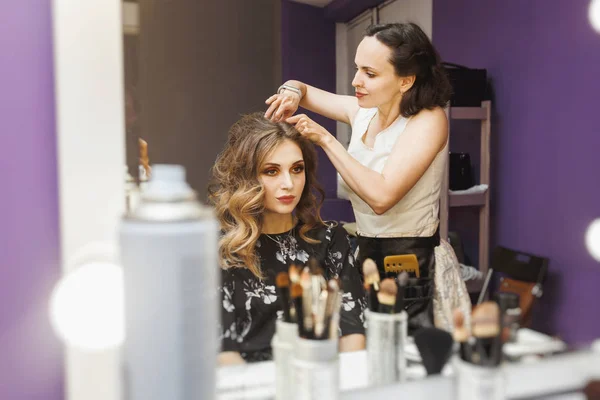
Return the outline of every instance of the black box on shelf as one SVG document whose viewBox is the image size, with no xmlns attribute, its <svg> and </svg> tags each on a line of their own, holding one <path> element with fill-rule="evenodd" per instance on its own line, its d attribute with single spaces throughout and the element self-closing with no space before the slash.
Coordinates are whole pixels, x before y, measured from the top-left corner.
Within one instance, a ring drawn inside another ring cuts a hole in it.
<svg viewBox="0 0 600 400">
<path fill-rule="evenodd" d="M 450 102 L 452 107 L 480 107 L 482 101 L 489 100 L 489 94 L 486 69 L 478 69 L 470 68 L 460 65 L 447 62 L 443 62 L 443 66 L 449 78 L 453 91 Z"/>
</svg>

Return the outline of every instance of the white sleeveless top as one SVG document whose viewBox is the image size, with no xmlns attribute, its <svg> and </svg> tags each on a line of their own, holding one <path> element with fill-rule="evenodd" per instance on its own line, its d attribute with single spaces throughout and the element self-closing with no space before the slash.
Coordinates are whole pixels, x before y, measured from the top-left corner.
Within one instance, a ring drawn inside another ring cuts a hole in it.
<svg viewBox="0 0 600 400">
<path fill-rule="evenodd" d="M 352 204 L 356 219 L 357 231 L 361 236 L 376 237 L 425 237 L 434 235 L 439 223 L 439 201 L 441 186 L 447 160 L 447 144 L 436 156 L 433 162 L 413 188 L 396 204 L 384 214 L 378 215 L 357 195 L 350 189 L 338 173 L 338 192 L 346 193 Z M 359 108 L 352 126 L 352 135 L 348 150 L 351 156 L 367 167 L 377 172 L 381 173 L 396 141 L 403 132 L 409 120 L 400 116 L 387 128 L 382 131 L 376 136 L 373 149 L 368 147 L 363 142 L 362 138 L 368 127 L 370 122 L 377 112 L 377 108 L 366 109 Z"/>
</svg>

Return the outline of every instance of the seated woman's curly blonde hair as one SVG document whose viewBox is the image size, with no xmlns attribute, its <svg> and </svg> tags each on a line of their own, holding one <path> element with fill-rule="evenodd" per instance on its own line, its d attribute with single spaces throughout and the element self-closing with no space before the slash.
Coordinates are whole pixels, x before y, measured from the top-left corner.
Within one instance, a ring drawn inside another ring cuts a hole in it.
<svg viewBox="0 0 600 400">
<path fill-rule="evenodd" d="M 302 136 L 292 125 L 282 122 L 276 123 L 266 119 L 262 113 L 255 113 L 244 116 L 231 127 L 224 150 L 220 153 L 212 169 L 212 178 L 208 188 L 209 200 L 214 206 L 223 233 L 219 242 L 220 261 L 223 268 L 247 268 L 258 278 L 263 278 L 258 257 L 255 251 L 255 245 L 261 232 L 264 207 L 264 190 L 258 178 L 260 169 L 269 153 L 285 140 L 291 140 L 299 146 L 303 155 L 305 167 L 305 186 L 295 212 L 296 219 L 302 223 L 299 234 L 301 238 L 310 243 L 320 242 L 307 236 L 307 232 L 324 224 L 320 216 L 320 210 L 325 194 L 316 179 L 317 157 L 313 144 Z"/>
</svg>

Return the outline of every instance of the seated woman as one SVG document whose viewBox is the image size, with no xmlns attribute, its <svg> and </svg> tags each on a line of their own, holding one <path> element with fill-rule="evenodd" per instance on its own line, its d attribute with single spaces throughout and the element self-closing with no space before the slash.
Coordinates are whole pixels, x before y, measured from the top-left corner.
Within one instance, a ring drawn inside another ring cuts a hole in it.
<svg viewBox="0 0 600 400">
<path fill-rule="evenodd" d="M 265 119 L 261 112 L 242 117 L 230 130 L 225 148 L 218 157 L 212 171 L 213 176 L 209 189 L 209 198 L 215 208 L 222 232 L 219 245 L 222 270 L 221 338 L 222 346 L 219 362 L 225 364 L 247 361 L 267 360 L 271 358 L 271 341 L 275 331 L 275 322 L 282 309 L 275 286 L 275 277 L 280 272 L 287 272 L 292 263 L 303 267 L 311 255 L 323 266 L 325 279 L 340 278 L 343 295 L 340 316 L 340 351 L 362 350 L 365 345 L 363 313 L 366 303 L 360 276 L 350 249 L 349 239 L 344 229 L 336 224 L 323 222 L 319 213 L 323 193 L 316 180 L 316 152 L 310 141 L 304 139 L 294 127 L 284 122 L 276 123 Z"/>
</svg>

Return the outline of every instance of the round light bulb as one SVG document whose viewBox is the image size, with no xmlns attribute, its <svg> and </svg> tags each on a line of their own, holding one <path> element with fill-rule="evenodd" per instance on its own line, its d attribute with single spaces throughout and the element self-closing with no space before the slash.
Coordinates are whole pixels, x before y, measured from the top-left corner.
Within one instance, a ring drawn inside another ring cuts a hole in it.
<svg viewBox="0 0 600 400">
<path fill-rule="evenodd" d="M 588 228 L 586 232 L 585 239 L 586 246 L 589 252 L 596 260 L 600 262 L 600 218 L 593 221 Z"/>
<path fill-rule="evenodd" d="M 125 335 L 124 322 L 124 285 L 122 268 L 110 262 L 89 262 L 76 268 L 61 279 L 54 289 L 50 302 L 50 317 L 52 325 L 57 334 L 67 343 L 80 349 L 94 351 L 116 347 L 122 344 Z"/>
<path fill-rule="evenodd" d="M 588 17 L 593 28 L 599 33 L 600 33 L 600 0 L 591 0 L 588 10 Z"/>
</svg>

